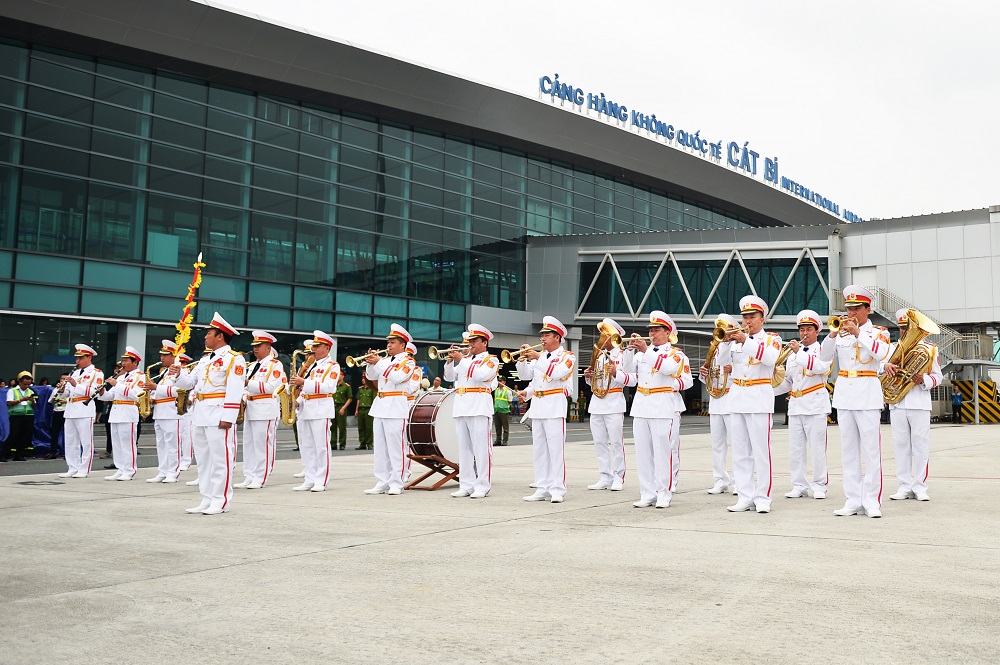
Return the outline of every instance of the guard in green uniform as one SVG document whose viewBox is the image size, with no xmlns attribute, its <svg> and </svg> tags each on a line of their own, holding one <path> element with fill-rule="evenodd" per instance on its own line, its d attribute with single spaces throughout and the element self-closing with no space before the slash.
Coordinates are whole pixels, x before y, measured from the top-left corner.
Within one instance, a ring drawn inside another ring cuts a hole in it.
<svg viewBox="0 0 1000 665">
<path fill-rule="evenodd" d="M 494 446 L 505 446 L 508 444 L 509 432 L 509 419 L 511 404 L 514 394 L 512 390 L 506 386 L 506 381 L 504 376 L 498 376 L 497 378 L 499 385 L 494 391 L 493 395 L 494 401 L 494 415 L 495 435 Z"/>
<path fill-rule="evenodd" d="M 33 454 L 34 406 L 37 400 L 37 394 L 29 387 L 32 383 L 32 377 L 29 371 L 22 371 L 18 376 L 16 385 L 10 388 L 7 393 L 7 402 L 10 424 L 9 433 L 2 456 L 3 462 L 12 457 L 14 461 L 22 461 Z"/>
<path fill-rule="evenodd" d="M 359 438 L 359 445 L 355 450 L 373 450 L 374 439 L 373 426 L 373 417 L 369 415 L 369 411 L 377 395 L 376 391 L 371 387 L 367 381 L 363 379 L 363 383 L 356 396 L 356 404 L 355 415 L 357 418 Z"/>
<path fill-rule="evenodd" d="M 350 385 L 345 382 L 343 373 L 340 372 L 337 388 L 333 396 L 336 414 L 334 430 L 330 439 L 330 444 L 332 449 L 337 450 L 339 445 L 339 450 L 345 450 L 347 439 L 347 409 L 349 405 L 353 400 L 353 391 Z"/>
</svg>

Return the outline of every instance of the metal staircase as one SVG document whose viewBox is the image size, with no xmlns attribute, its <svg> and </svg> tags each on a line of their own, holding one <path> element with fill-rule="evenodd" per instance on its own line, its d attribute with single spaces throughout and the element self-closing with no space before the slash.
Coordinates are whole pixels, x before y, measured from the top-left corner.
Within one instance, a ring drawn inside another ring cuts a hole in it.
<svg viewBox="0 0 1000 665">
<path fill-rule="evenodd" d="M 942 366 L 953 360 L 980 358 L 979 347 L 980 337 L 976 335 L 965 335 L 931 317 L 940 328 L 940 333 L 926 338 L 931 342 L 937 345 L 940 356 Z M 866 286 L 875 296 L 872 311 L 895 325 L 895 312 L 900 309 L 916 307 L 894 294 L 880 287 Z M 835 311 L 842 312 L 846 310 L 842 290 L 833 290 L 832 299 L 832 304 Z"/>
</svg>

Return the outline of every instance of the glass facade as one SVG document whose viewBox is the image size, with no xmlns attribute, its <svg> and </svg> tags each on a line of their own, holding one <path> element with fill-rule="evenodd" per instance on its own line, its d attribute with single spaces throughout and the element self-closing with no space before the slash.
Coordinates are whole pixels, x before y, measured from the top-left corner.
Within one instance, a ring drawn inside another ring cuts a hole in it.
<svg viewBox="0 0 1000 665">
<path fill-rule="evenodd" d="M 750 227 L 749 222 L 725 211 L 541 158 L 422 129 L 113 62 L 11 42 L 0 42 L 0 308 L 159 322 L 176 321 L 197 252 L 202 251 L 207 265 L 198 311 L 217 310 L 236 326 L 283 330 L 326 329 L 345 336 L 381 334 L 391 320 L 404 322 L 419 340 L 458 339 L 468 304 L 524 310 L 526 242 L 530 235 Z"/>
</svg>

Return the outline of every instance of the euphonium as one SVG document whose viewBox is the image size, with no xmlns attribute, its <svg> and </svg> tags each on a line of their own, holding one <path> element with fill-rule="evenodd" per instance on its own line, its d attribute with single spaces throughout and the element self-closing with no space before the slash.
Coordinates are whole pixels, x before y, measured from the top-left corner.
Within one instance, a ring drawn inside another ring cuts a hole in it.
<svg viewBox="0 0 1000 665">
<path fill-rule="evenodd" d="M 718 347 L 725 340 L 727 333 L 727 322 L 723 319 L 717 319 L 715 328 L 713 332 L 713 339 L 709 346 L 706 356 L 705 364 L 708 374 L 706 382 L 707 392 L 714 398 L 719 398 L 725 395 L 729 372 L 724 372 L 718 361 Z"/>
<path fill-rule="evenodd" d="M 594 397 L 603 398 L 609 393 L 613 377 L 611 373 L 612 361 L 604 347 L 610 342 L 615 348 L 621 348 L 621 338 L 613 326 L 602 321 L 597 327 L 601 333 L 600 337 L 594 347 L 590 363 L 591 375 L 591 387 Z"/>
<path fill-rule="evenodd" d="M 783 345 L 780 350 L 774 366 L 771 382 L 772 387 L 776 387 L 784 381 L 786 374 L 786 364 L 788 357 L 793 353 L 789 342 Z"/>
<path fill-rule="evenodd" d="M 137 405 L 140 418 L 144 419 L 149 417 L 152 413 L 152 399 L 149 391 L 144 389 L 140 394 L 137 400 Z M 162 365 L 162 363 L 158 362 L 150 365 L 145 369 L 145 374 L 147 382 L 152 380 L 151 370 L 155 367 Z"/>
<path fill-rule="evenodd" d="M 915 309 L 908 309 L 907 316 L 909 321 L 905 335 L 901 337 L 887 363 L 899 366 L 899 370 L 890 378 L 886 373 L 879 377 L 883 390 L 884 399 L 889 404 L 898 404 L 914 385 L 912 379 L 916 374 L 925 373 L 930 370 L 936 351 L 935 347 L 922 341 L 925 336 L 940 333 L 939 328 L 931 319 Z"/>
</svg>

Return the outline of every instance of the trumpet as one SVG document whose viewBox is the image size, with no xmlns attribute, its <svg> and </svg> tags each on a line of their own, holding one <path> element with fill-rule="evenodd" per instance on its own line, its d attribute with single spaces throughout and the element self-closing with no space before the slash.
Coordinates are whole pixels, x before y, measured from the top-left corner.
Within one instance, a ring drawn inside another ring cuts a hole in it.
<svg viewBox="0 0 1000 665">
<path fill-rule="evenodd" d="M 521 360 L 521 356 L 528 350 L 536 350 L 541 348 L 544 344 L 540 343 L 524 349 L 519 349 L 514 351 L 504 350 L 501 353 L 501 360 L 505 363 L 517 362 Z"/>
<path fill-rule="evenodd" d="M 830 330 L 830 333 L 834 335 L 846 336 L 847 332 L 842 329 L 845 322 L 849 320 L 856 322 L 856 318 L 845 314 L 841 315 L 832 315 L 828 320 L 827 325 Z"/>
<path fill-rule="evenodd" d="M 721 343 L 725 341 L 728 336 L 737 332 L 742 332 L 747 335 L 749 329 L 745 326 L 733 329 L 728 329 L 718 325 L 713 332 L 713 339 Z"/>
<path fill-rule="evenodd" d="M 454 345 L 447 349 L 440 349 L 435 346 L 430 346 L 427 351 L 429 359 L 434 360 L 448 355 L 453 350 L 461 351 L 464 355 L 468 353 L 470 348 L 470 344 L 460 344 L 458 345 Z"/>
<path fill-rule="evenodd" d="M 369 354 L 365 354 L 346 358 L 345 363 L 347 366 L 353 368 L 363 363 Z M 376 355 L 388 357 L 388 349 L 383 349 L 375 352 Z"/>
</svg>

